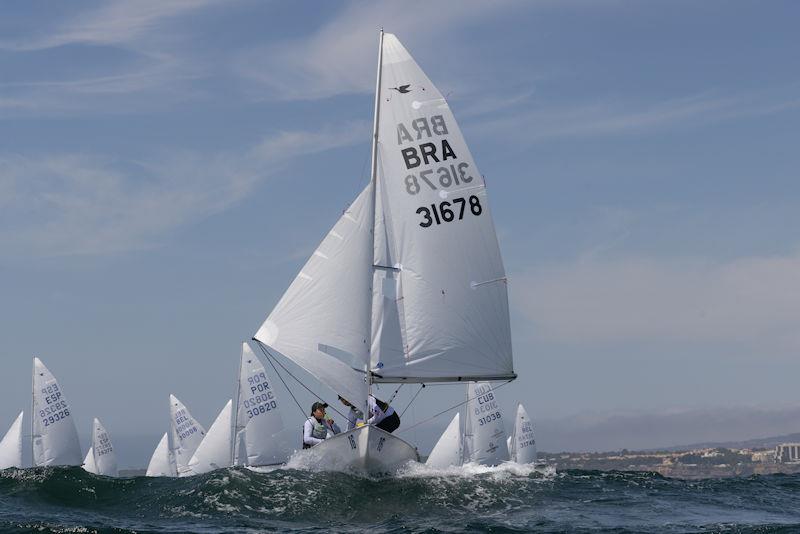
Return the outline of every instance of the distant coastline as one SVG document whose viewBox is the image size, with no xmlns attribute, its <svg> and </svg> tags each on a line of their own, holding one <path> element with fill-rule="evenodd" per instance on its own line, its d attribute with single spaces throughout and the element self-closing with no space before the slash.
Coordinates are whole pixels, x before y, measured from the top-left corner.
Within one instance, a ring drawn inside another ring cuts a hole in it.
<svg viewBox="0 0 800 534">
<path fill-rule="evenodd" d="M 698 479 L 736 477 L 745 477 L 754 475 L 785 474 L 800 473 L 800 460 L 782 461 L 776 448 L 736 448 L 715 447 L 681 450 L 643 451 L 630 451 L 626 450 L 606 452 L 563 452 L 557 453 L 539 452 L 539 459 L 544 460 L 560 471 L 574 469 L 586 470 L 654 472 L 666 477 L 682 479 Z"/>
</svg>

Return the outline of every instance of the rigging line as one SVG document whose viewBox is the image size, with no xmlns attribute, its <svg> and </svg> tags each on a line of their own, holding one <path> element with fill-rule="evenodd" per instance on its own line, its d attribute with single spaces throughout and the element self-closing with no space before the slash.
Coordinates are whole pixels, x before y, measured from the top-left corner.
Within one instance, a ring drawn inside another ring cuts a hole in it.
<svg viewBox="0 0 800 534">
<path fill-rule="evenodd" d="M 436 418 L 445 413 L 455 408 L 457 408 L 467 403 L 472 400 L 476 399 L 478 396 L 471 398 L 469 398 L 436 414 L 429 418 L 414 424 L 409 427 L 405 428 L 397 434 L 404 433 L 411 429 L 431 421 Z M 491 390 L 495 391 L 499 389 L 512 382 L 512 380 L 509 380 Z"/>
<path fill-rule="evenodd" d="M 263 346 L 259 341 L 258 343 L 259 347 L 267 358 L 268 361 L 288 392 L 303 415 L 305 415 L 305 411 L 299 403 L 279 372 L 273 363 L 271 354 L 266 351 Z"/>
<path fill-rule="evenodd" d="M 258 340 L 254 340 L 260 345 L 262 352 L 269 353 L 269 357 L 273 358 L 276 363 L 290 376 L 300 385 L 315 397 L 321 400 L 322 396 L 318 394 L 309 388 L 290 371 L 276 358 L 267 349 L 265 345 Z M 331 405 L 327 406 L 344 418 L 348 417 Z M 293 398 L 295 398 L 290 389 L 289 391 Z M 289 389 L 285 382 L 284 385 Z M 297 403 L 296 398 L 295 401 Z M 303 411 L 304 415 L 305 411 Z"/>
<path fill-rule="evenodd" d="M 423 383 L 419 389 L 409 402 L 405 409 L 403 411 L 400 415 L 401 418 L 409 408 L 412 404 L 421 391 L 427 386 Z"/>
<path fill-rule="evenodd" d="M 399 391 L 402 387 L 405 384 L 401 383 L 391 396 L 389 400 L 388 399 L 387 404 L 391 404 L 391 403 L 396 397 Z"/>
</svg>

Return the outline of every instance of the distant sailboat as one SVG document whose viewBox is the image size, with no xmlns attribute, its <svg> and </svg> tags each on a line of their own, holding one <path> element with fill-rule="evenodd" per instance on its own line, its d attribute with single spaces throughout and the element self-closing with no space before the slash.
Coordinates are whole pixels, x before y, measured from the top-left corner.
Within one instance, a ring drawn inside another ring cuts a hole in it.
<svg viewBox="0 0 800 534">
<path fill-rule="evenodd" d="M 171 453 L 174 457 L 178 476 L 188 476 L 192 474 L 188 464 L 206 434 L 204 427 L 193 418 L 186 406 L 173 395 L 170 395 L 170 425 L 169 448 Z"/>
<path fill-rule="evenodd" d="M 380 32 L 372 152 L 371 181 L 348 208 L 298 274 L 254 337 L 266 352 L 288 358 L 366 414 L 373 383 L 416 383 L 514 379 L 506 280 L 484 183 L 446 100 L 394 35 Z M 334 436 L 311 448 L 296 452 L 299 457 L 344 469 L 390 471 L 418 456 L 415 448 L 398 437 L 370 424 Z"/>
<path fill-rule="evenodd" d="M 213 423 L 188 463 L 190 474 L 196 475 L 205 473 L 215 470 L 232 466 L 232 448 L 233 444 L 232 433 L 232 400 L 229 400 Z"/>
<path fill-rule="evenodd" d="M 0 442 L 0 469 L 13 468 L 22 468 L 22 434 L 23 412 L 21 412 L 12 424 Z"/>
<path fill-rule="evenodd" d="M 278 397 L 274 385 L 267 374 L 261 361 L 254 353 L 248 343 L 243 343 L 242 348 L 238 381 L 234 437 L 233 465 L 262 466 L 280 464 L 285 462 L 296 446 L 297 431 L 286 428 L 281 412 L 283 405 Z"/>
<path fill-rule="evenodd" d="M 460 466 L 463 462 L 463 438 L 460 426 L 460 414 L 456 413 L 447 428 L 437 442 L 426 461 L 427 466 L 437 469 L 442 469 L 453 466 Z"/>
<path fill-rule="evenodd" d="M 165 433 L 159 442 L 151 458 L 146 472 L 146 476 L 151 477 L 177 477 L 177 469 L 174 456 L 169 446 L 169 442 L 168 433 Z"/>
<path fill-rule="evenodd" d="M 465 446 L 464 459 L 465 463 L 476 463 L 482 465 L 494 466 L 509 460 L 509 454 L 507 444 L 503 413 L 491 385 L 487 381 L 468 384 L 465 427 Z"/>
<path fill-rule="evenodd" d="M 513 431 L 511 435 L 508 439 L 510 457 L 511 461 L 521 464 L 532 464 L 537 462 L 537 449 L 534 435 L 533 424 L 521 402 L 517 407 Z"/>
<path fill-rule="evenodd" d="M 97 417 L 93 422 L 92 444 L 85 458 L 83 468 L 88 472 L 104 476 L 114 477 L 118 477 L 118 468 L 115 449 L 106 430 Z"/>
<path fill-rule="evenodd" d="M 33 375 L 32 428 L 33 466 L 78 466 L 82 464 L 82 456 L 77 431 L 69 405 L 57 380 L 38 358 L 34 358 Z"/>
</svg>

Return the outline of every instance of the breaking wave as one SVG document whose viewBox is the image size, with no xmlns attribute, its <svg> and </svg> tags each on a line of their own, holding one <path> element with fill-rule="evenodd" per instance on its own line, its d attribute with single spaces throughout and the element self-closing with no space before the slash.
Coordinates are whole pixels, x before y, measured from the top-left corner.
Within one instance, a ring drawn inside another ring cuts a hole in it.
<svg viewBox="0 0 800 534">
<path fill-rule="evenodd" d="M 142 477 L 113 479 L 88 474 L 79 468 L 44 468 L 0 471 L 0 530 L 8 532 L 196 532 L 269 531 L 473 532 L 477 531 L 510 532 L 538 531 L 549 532 L 794 532 L 800 529 L 800 475 L 783 475 L 699 481 L 672 480 L 650 473 L 575 471 L 546 475 L 538 468 L 510 464 L 494 468 L 471 465 L 437 471 L 413 462 L 392 477 L 372 477 L 304 469 L 276 468 L 263 470 L 227 469 L 196 477 L 176 479 Z"/>
</svg>

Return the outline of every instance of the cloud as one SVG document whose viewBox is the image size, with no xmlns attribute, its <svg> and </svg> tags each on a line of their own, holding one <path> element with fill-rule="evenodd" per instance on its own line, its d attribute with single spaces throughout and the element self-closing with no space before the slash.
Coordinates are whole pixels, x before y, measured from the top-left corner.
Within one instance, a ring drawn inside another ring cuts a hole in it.
<svg viewBox="0 0 800 534">
<path fill-rule="evenodd" d="M 0 49 L 11 55 L 18 54 L 24 64 L 38 68 L 10 72 L 0 84 L 0 117 L 25 117 L 35 115 L 59 115 L 77 112 L 104 113 L 129 113 L 141 107 L 166 106 L 175 101 L 183 101 L 196 95 L 198 91 L 186 82 L 208 76 L 207 58 L 201 59 L 187 43 L 189 28 L 178 24 L 181 19 L 222 2 L 218 0 L 148 0 L 136 1 L 122 0 L 108 3 L 56 21 L 38 20 L 39 24 L 21 33 L 21 37 L 0 41 Z M 50 68 L 73 56 L 61 49 L 76 45 L 90 48 L 93 61 L 72 61 L 72 67 L 66 72 Z M 130 95 L 148 95 L 147 99 L 131 100 Z"/>
<path fill-rule="evenodd" d="M 441 53 L 455 41 L 466 25 L 499 12 L 508 1 L 490 3 L 473 0 L 459 2 L 457 7 L 416 0 L 402 3 L 374 2 L 352 2 L 336 16 L 311 35 L 275 45 L 260 46 L 241 51 L 234 60 L 234 70 L 242 77 L 257 84 L 260 92 L 266 90 L 273 97 L 281 99 L 319 99 L 339 95 L 374 91 L 374 74 L 377 58 L 378 28 L 386 27 L 406 41 Z M 446 24 L 442 24 L 443 16 L 446 12 Z"/>
<path fill-rule="evenodd" d="M 557 138 L 585 137 L 646 132 L 675 126 L 696 125 L 712 122 L 767 115 L 800 108 L 800 100 L 796 96 L 795 87 L 791 86 L 785 91 L 774 91 L 770 93 L 760 93 L 717 95 L 706 92 L 656 102 L 635 104 L 618 102 L 608 100 L 569 106 L 549 106 L 542 102 L 534 103 L 531 111 L 498 117 L 492 116 L 482 120 L 479 130 L 484 135 L 513 132 L 517 143 L 525 145 Z"/>
<path fill-rule="evenodd" d="M 518 292 L 516 303 L 520 310 L 533 324 L 537 337 L 570 346 L 599 347 L 623 344 L 691 344 L 695 345 L 716 344 L 722 347 L 746 347 L 766 356 L 794 356 L 800 348 L 800 300 L 797 295 L 800 284 L 800 255 L 745 257 L 726 261 L 702 259 L 653 259 L 642 257 L 611 259 L 592 258 L 539 267 L 513 278 L 514 292 Z"/>
<path fill-rule="evenodd" d="M 86 11 L 68 19 L 52 28 L 40 30 L 39 34 L 13 41 L 0 41 L 0 49 L 19 51 L 33 51 L 73 44 L 86 44 L 128 46 L 144 44 L 144 36 L 159 29 L 169 20 L 187 13 L 205 8 L 215 3 L 220 3 L 220 0 L 117 0 L 103 5 L 99 8 Z"/>
<path fill-rule="evenodd" d="M 0 154 L 0 257 L 54 256 L 80 254 L 106 254 L 154 246 L 176 229 L 229 208 L 241 200 L 265 179 L 297 157 L 362 142 L 368 138 L 368 123 L 359 122 L 348 125 L 349 135 L 341 135 L 338 129 L 325 128 L 312 132 L 281 132 L 241 151 L 210 154 L 189 151 L 153 156 L 146 161 L 121 160 L 101 155 L 83 154 L 29 155 Z"/>
</svg>

